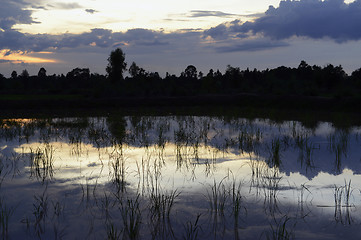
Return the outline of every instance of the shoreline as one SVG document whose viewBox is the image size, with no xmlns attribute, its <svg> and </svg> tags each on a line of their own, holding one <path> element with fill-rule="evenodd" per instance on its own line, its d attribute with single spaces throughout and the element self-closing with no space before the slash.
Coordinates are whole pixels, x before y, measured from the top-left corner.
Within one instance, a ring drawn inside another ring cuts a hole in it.
<svg viewBox="0 0 361 240">
<path fill-rule="evenodd" d="M 150 115 L 155 116 L 184 115 L 207 116 L 241 117 L 253 119 L 260 118 L 269 119 L 276 122 L 289 121 L 298 121 L 311 128 L 315 127 L 320 122 L 329 122 L 338 127 L 361 126 L 361 99 L 357 98 L 337 98 L 315 97 L 286 96 L 239 94 L 237 95 L 217 95 L 178 97 L 138 98 L 124 97 L 120 98 L 96 99 L 83 99 L 71 100 L 67 99 L 47 100 L 0 100 L 0 110 L 2 118 L 72 117 L 97 116 L 145 116 Z"/>
<path fill-rule="evenodd" d="M 345 112 L 359 112 L 361 105 L 361 98 L 357 97 L 320 97 L 288 95 L 267 95 L 245 94 L 238 94 L 234 95 L 203 95 L 175 97 L 131 97 L 105 98 L 65 97 L 57 97 L 48 98 L 40 96 L 28 97 L 32 95 L 18 95 L 24 98 L 12 99 L 0 99 L 0 110 L 41 110 L 64 109 L 85 109 L 108 108 L 123 108 L 146 107 L 173 107 L 206 106 L 228 106 L 258 108 L 265 108 L 289 110 L 304 110 L 331 111 L 336 112 L 340 111 Z"/>
</svg>

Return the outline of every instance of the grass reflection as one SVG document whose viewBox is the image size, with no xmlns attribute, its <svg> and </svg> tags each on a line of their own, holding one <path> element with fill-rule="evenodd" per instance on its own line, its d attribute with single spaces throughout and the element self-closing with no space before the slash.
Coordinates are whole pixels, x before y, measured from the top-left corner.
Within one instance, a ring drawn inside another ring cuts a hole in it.
<svg viewBox="0 0 361 240">
<path fill-rule="evenodd" d="M 257 119 L 251 120 L 228 117 L 221 118 L 213 117 L 175 116 L 168 117 L 136 116 L 131 117 L 110 116 L 102 118 L 34 119 L 27 121 L 3 121 L 0 130 L 1 155 L 0 175 L 3 180 L 0 190 L 1 197 L 0 206 L 0 226 L 3 238 L 78 239 L 243 239 L 290 239 L 303 232 L 307 234 L 318 232 L 312 226 L 328 226 L 334 223 L 352 228 L 361 222 L 357 214 L 359 196 L 354 193 L 361 189 L 359 170 L 351 157 L 350 149 L 355 149 L 356 144 L 353 140 L 353 132 L 322 129 L 311 130 L 304 128 L 297 122 L 278 123 Z M 29 230 L 25 235 L 17 225 L 21 220 Z M 333 165 L 328 161 L 335 158 L 338 175 L 334 175 Z M 9 208 L 13 198 L 19 208 Z M 345 164 L 351 168 L 348 172 L 343 169 Z M 312 229 L 304 228 L 306 222 Z M 75 229 L 85 229 L 82 233 Z M 39 186 L 43 191 L 39 193 Z"/>
</svg>

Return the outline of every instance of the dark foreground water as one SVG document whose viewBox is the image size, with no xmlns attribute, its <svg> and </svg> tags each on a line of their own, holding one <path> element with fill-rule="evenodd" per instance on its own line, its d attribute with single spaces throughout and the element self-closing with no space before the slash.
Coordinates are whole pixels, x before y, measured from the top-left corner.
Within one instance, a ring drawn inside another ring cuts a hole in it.
<svg viewBox="0 0 361 240">
<path fill-rule="evenodd" d="M 4 119 L 0 120 L 0 236 L 4 239 L 361 239 L 361 127 L 336 129 L 330 123 L 322 122 L 312 129 L 307 128 L 298 122 L 275 123 L 269 120 L 215 117 L 176 116 L 158 117 L 107 117 L 93 118 Z"/>
</svg>

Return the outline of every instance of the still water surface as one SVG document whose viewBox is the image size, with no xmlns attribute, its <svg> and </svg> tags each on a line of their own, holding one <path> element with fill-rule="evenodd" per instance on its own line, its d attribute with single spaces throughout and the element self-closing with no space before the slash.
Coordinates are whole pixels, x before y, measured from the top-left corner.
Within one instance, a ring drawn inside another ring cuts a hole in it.
<svg viewBox="0 0 361 240">
<path fill-rule="evenodd" d="M 266 119 L 253 119 L 214 117 L 179 116 L 155 117 L 107 117 L 95 118 L 4 119 L 0 120 L 0 181 L 0 234 L 3 239 L 19 239 L 360 239 L 361 177 L 361 128 L 356 126 L 345 129 L 335 129 L 330 123 L 322 122 L 312 130 L 297 122 L 276 123 Z"/>
</svg>

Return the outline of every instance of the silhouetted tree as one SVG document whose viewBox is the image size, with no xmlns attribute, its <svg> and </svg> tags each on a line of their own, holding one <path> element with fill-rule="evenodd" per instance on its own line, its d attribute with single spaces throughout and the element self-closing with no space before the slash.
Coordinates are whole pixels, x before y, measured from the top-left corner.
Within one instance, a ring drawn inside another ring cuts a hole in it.
<svg viewBox="0 0 361 240">
<path fill-rule="evenodd" d="M 3 83 L 6 79 L 1 73 L 0 76 L 0 89 L 4 88 L 4 84 Z"/>
<path fill-rule="evenodd" d="M 46 72 L 45 68 L 42 67 L 42 69 L 41 67 L 38 73 L 38 77 L 42 78 L 46 77 Z"/>
<path fill-rule="evenodd" d="M 352 72 L 351 77 L 351 81 L 353 82 L 354 86 L 361 90 L 361 68 L 358 69 Z"/>
<path fill-rule="evenodd" d="M 196 67 L 192 65 L 188 65 L 185 70 L 184 72 L 184 76 L 187 78 L 189 78 L 196 79 L 197 77 L 197 71 Z"/>
<path fill-rule="evenodd" d="M 209 77 L 213 78 L 214 76 L 214 70 L 212 69 L 210 69 L 207 75 L 207 77 Z"/>
<path fill-rule="evenodd" d="M 76 68 L 71 71 L 67 73 L 66 77 L 69 78 L 75 79 L 76 78 L 86 79 L 90 77 L 90 72 L 89 68 Z"/>
<path fill-rule="evenodd" d="M 27 69 L 23 70 L 20 76 L 24 78 L 28 78 L 29 76 L 29 74 L 27 70 L 25 70 Z"/>
<path fill-rule="evenodd" d="M 18 75 L 16 71 L 12 71 L 11 75 L 11 79 L 12 77 L 13 79 L 17 78 Z"/>
<path fill-rule="evenodd" d="M 116 49 L 110 53 L 110 55 L 108 59 L 108 65 L 106 68 L 106 72 L 108 73 L 108 77 L 113 81 L 123 80 L 123 73 L 126 69 L 127 64 L 125 61 L 125 55 L 121 49 L 119 48 Z"/>
<path fill-rule="evenodd" d="M 132 63 L 129 69 L 129 72 L 132 77 L 135 78 L 139 76 L 143 76 L 145 75 L 145 71 L 144 69 L 139 67 L 135 62 L 132 62 Z"/>
</svg>

